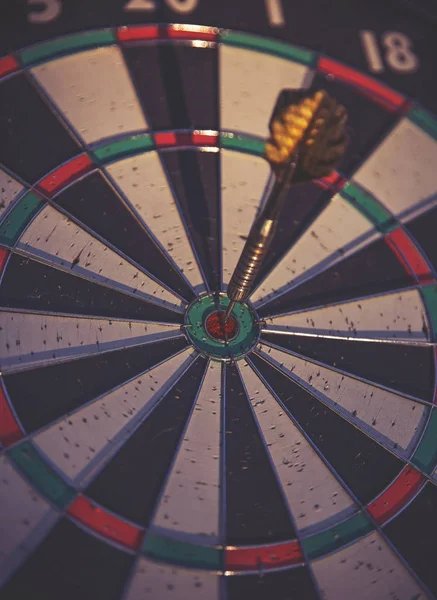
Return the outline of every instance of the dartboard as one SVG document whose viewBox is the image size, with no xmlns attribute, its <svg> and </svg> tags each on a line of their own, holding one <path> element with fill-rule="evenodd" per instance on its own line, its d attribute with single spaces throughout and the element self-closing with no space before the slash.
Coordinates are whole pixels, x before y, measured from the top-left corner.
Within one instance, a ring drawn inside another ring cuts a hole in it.
<svg viewBox="0 0 437 600">
<path fill-rule="evenodd" d="M 3 9 L 0 72 L 0 599 L 67 600 L 257 600 L 427 599 L 437 597 L 437 412 L 435 407 L 437 319 L 437 117 L 435 8 L 431 2 L 355 3 L 341 1 L 231 0 L 91 0 L 11 2 Z M 273 109 L 284 93 L 324 90 L 348 110 L 348 148 L 337 169 L 328 176 L 291 186 L 280 212 L 277 230 L 248 300 L 236 304 L 224 328 L 219 315 L 229 304 L 227 287 L 254 220 L 272 189 L 274 176 L 264 154 Z"/>
</svg>

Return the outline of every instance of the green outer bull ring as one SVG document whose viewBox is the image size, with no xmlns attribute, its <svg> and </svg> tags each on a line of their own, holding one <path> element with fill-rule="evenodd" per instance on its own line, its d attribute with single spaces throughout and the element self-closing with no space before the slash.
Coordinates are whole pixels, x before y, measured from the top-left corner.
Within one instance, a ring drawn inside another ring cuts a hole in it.
<svg viewBox="0 0 437 600">
<path fill-rule="evenodd" d="M 255 311 L 245 302 L 236 302 L 231 314 L 236 319 L 238 326 L 238 333 L 233 339 L 229 340 L 227 344 L 210 336 L 206 330 L 205 323 L 209 315 L 219 310 L 225 313 L 230 301 L 227 295 L 223 293 L 218 295 L 202 295 L 190 304 L 185 315 L 184 326 L 185 332 L 188 338 L 197 350 L 202 354 L 218 361 L 229 361 L 241 359 L 256 346 L 259 339 L 260 329 Z"/>
</svg>

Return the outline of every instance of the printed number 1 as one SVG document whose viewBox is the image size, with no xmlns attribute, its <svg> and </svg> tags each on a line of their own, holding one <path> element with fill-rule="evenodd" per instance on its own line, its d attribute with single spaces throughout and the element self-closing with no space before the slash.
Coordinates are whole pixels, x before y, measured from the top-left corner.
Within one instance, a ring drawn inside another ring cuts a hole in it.
<svg viewBox="0 0 437 600">
<path fill-rule="evenodd" d="M 419 60 L 412 50 L 412 42 L 409 37 L 402 33 L 398 32 L 385 32 L 381 37 L 381 44 L 386 50 L 384 58 L 380 50 L 375 32 L 368 30 L 363 30 L 359 32 L 361 42 L 370 72 L 379 73 L 386 71 L 384 61 L 390 70 L 399 73 L 408 74 L 417 71 L 419 67 Z"/>
<path fill-rule="evenodd" d="M 281 27 L 285 26 L 285 21 L 282 4 L 282 0 L 265 0 L 265 6 L 269 23 L 273 27 Z"/>
</svg>

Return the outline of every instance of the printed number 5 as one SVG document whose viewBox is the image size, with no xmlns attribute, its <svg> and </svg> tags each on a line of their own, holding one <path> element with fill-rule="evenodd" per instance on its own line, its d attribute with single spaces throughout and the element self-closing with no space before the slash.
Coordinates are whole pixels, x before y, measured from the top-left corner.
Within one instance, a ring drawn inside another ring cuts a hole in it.
<svg viewBox="0 0 437 600">
<path fill-rule="evenodd" d="M 28 19 L 30 23 L 39 24 L 43 24 L 52 21 L 58 17 L 61 13 L 62 9 L 62 5 L 60 0 L 28 0 L 28 5 L 37 6 L 42 8 L 28 13 Z"/>
</svg>

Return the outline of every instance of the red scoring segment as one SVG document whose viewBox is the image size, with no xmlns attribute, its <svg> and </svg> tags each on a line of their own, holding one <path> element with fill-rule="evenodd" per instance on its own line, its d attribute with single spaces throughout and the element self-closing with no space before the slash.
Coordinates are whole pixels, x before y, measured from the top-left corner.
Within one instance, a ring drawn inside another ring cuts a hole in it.
<svg viewBox="0 0 437 600">
<path fill-rule="evenodd" d="M 79 495 L 70 506 L 68 509 L 68 514 L 81 523 L 98 533 L 107 538 L 134 550 L 138 550 L 144 534 L 143 530 L 109 513 L 105 509 L 94 504 L 88 499 L 83 496 Z"/>
<path fill-rule="evenodd" d="M 2 273 L 6 263 L 9 253 L 5 248 L 1 248 L 0 246 L 0 274 Z"/>
<path fill-rule="evenodd" d="M 344 186 L 347 180 L 341 177 L 339 173 L 333 170 L 330 175 L 327 176 L 320 179 L 314 180 L 314 184 L 323 189 L 328 190 L 330 189 L 337 192 Z"/>
<path fill-rule="evenodd" d="M 207 317 L 205 325 L 208 334 L 214 339 L 222 341 L 231 340 L 236 337 L 238 330 L 238 324 L 235 318 L 231 315 L 224 324 L 225 312 L 213 312 Z"/>
<path fill-rule="evenodd" d="M 11 445 L 24 437 L 24 435 L 13 413 L 4 393 L 2 385 L 0 383 L 0 441 L 5 448 Z"/>
<path fill-rule="evenodd" d="M 167 26 L 153 25 L 149 26 L 120 27 L 117 31 L 118 40 L 122 42 L 127 42 L 143 40 L 162 39 L 187 39 L 213 42 L 217 40 L 218 30 L 214 28 L 190 25 L 171 25 Z"/>
<path fill-rule="evenodd" d="M 155 143 L 157 147 L 192 146 L 216 146 L 218 141 L 218 132 L 209 133 L 198 131 L 193 132 L 179 133 L 171 132 L 155 133 L 154 136 Z"/>
<path fill-rule="evenodd" d="M 218 34 L 218 30 L 215 28 L 202 26 L 190 25 L 170 25 L 167 30 L 168 37 L 174 39 L 191 39 L 205 41 L 216 41 Z"/>
<path fill-rule="evenodd" d="M 22 430 L 10 406 L 3 390 L 2 384 L 0 382 L 0 443 L 6 448 L 24 437 Z M 9 253 L 6 249 L 0 247 L 0 274 L 1 274 L 5 266 Z"/>
<path fill-rule="evenodd" d="M 57 168 L 39 182 L 37 186 L 39 189 L 48 195 L 52 195 L 73 181 L 93 168 L 93 164 L 88 155 L 84 153 L 76 157 Z"/>
<path fill-rule="evenodd" d="M 19 69 L 19 65 L 15 58 L 12 56 L 7 56 L 5 57 L 0 59 L 0 77 L 6 76 L 7 75 Z"/>
<path fill-rule="evenodd" d="M 379 524 L 385 523 L 400 510 L 404 507 L 407 502 L 413 497 L 425 481 L 425 476 L 411 466 L 407 466 L 401 472 L 395 481 L 374 501 L 367 507 L 370 514 L 375 520 Z"/>
<path fill-rule="evenodd" d="M 237 548 L 227 548 L 225 551 L 225 570 L 230 571 L 267 569 L 300 563 L 304 560 L 300 546 L 297 540 L 293 540 L 285 543 L 261 547 Z"/>
<path fill-rule="evenodd" d="M 332 59 L 326 58 L 320 58 L 318 62 L 318 68 L 319 72 L 331 75 L 353 86 L 358 88 L 365 94 L 391 112 L 397 111 L 402 109 L 403 112 L 408 110 L 410 104 L 402 95 L 395 92 L 372 78 L 365 75 Z"/>
<path fill-rule="evenodd" d="M 150 26 L 122 27 L 117 30 L 117 37 L 119 41 L 123 41 L 127 42 L 132 41 L 143 40 L 158 39 L 160 36 L 160 27 L 156 25 Z"/>
<path fill-rule="evenodd" d="M 385 235 L 386 242 L 403 265 L 407 273 L 414 277 L 419 283 L 424 284 L 434 282 L 434 278 L 426 261 L 420 251 L 417 249 L 412 240 L 403 229 L 399 228 Z"/>
</svg>

